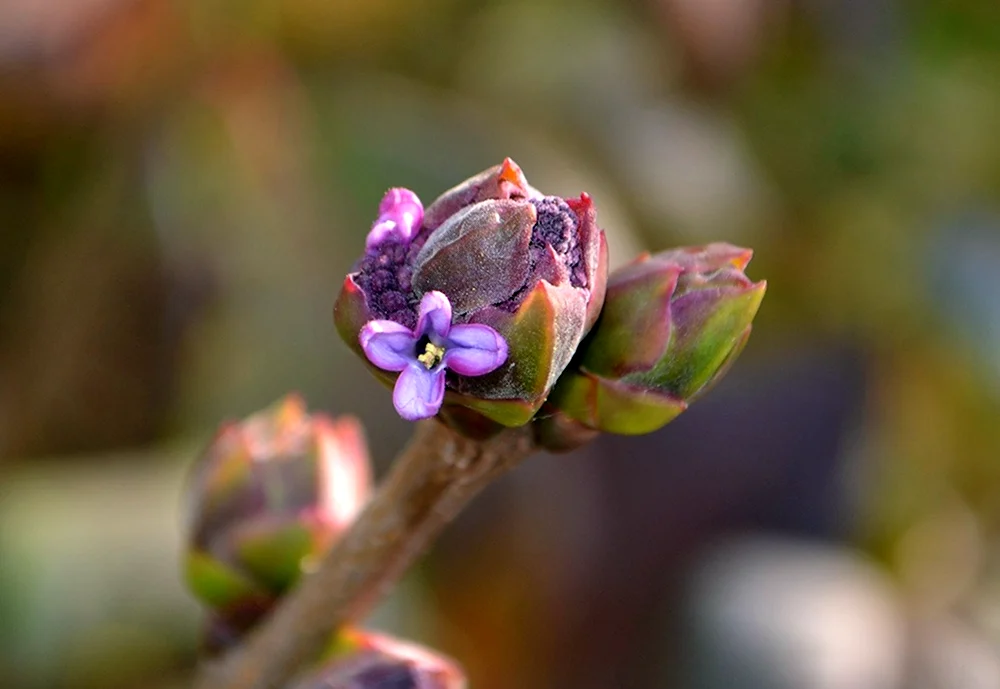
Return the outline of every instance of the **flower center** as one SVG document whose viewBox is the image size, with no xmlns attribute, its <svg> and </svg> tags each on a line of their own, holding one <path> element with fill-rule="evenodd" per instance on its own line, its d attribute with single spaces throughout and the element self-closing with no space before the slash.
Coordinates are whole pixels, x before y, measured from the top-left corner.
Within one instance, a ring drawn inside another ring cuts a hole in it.
<svg viewBox="0 0 1000 689">
<path fill-rule="evenodd" d="M 424 352 L 416 357 L 429 371 L 441 362 L 445 353 L 445 348 L 428 341 L 425 346 Z"/>
</svg>

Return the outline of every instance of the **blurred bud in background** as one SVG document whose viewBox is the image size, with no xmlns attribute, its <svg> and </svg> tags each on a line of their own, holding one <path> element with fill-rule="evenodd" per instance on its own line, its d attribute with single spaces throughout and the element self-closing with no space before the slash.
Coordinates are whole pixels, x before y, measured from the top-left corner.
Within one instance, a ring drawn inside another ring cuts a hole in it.
<svg viewBox="0 0 1000 689">
<path fill-rule="evenodd" d="M 465 689 L 466 683 L 463 673 L 453 661 L 422 647 L 383 635 L 348 629 L 338 636 L 330 658 L 321 664 L 320 669 L 312 673 L 301 682 L 293 685 L 292 689 Z"/>
<path fill-rule="evenodd" d="M 370 466 L 362 429 L 356 419 L 344 417 L 334 420 L 318 414 L 308 415 L 301 398 L 292 395 L 241 422 L 224 426 L 201 459 L 188 494 L 192 512 L 185 566 L 188 586 L 213 614 L 206 641 L 211 650 L 228 646 L 255 623 L 298 578 L 311 561 L 326 551 L 362 508 L 370 491 Z"/>
</svg>

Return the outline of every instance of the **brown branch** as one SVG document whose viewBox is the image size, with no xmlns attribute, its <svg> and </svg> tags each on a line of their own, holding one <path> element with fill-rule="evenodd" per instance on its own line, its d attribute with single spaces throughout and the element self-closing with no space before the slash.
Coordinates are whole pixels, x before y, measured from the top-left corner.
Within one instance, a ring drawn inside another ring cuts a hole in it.
<svg viewBox="0 0 1000 689">
<path fill-rule="evenodd" d="M 535 450 L 529 427 L 509 429 L 486 441 L 473 441 L 432 420 L 419 423 L 412 441 L 396 459 L 389 475 L 350 529 L 325 556 L 317 570 L 307 576 L 245 642 L 224 657 L 205 666 L 195 684 L 195 689 L 280 689 L 323 651 L 334 630 L 367 614 L 441 531 L 477 493 L 503 472 L 517 464 Z"/>
</svg>

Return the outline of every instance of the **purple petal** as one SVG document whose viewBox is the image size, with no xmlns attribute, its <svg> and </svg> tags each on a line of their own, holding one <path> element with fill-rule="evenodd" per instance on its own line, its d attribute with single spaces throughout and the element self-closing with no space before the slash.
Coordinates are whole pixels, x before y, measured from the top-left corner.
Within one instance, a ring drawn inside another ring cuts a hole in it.
<svg viewBox="0 0 1000 689">
<path fill-rule="evenodd" d="M 364 325 L 359 334 L 359 342 L 365 354 L 371 363 L 384 370 L 391 371 L 402 371 L 411 363 L 415 363 L 415 355 L 416 338 L 411 330 L 405 326 L 394 321 L 386 320 L 373 320 Z"/>
<path fill-rule="evenodd" d="M 380 203 L 379 208 L 379 212 L 380 216 L 395 213 L 410 213 L 417 221 L 417 225 L 422 219 L 423 211 L 423 207 L 419 198 L 413 191 L 403 188 L 393 188 L 387 191 Z"/>
<path fill-rule="evenodd" d="M 419 336 L 426 335 L 438 344 L 442 344 L 449 334 L 451 328 L 452 310 L 451 304 L 446 295 L 438 291 L 429 291 L 423 295 L 419 308 L 419 313 L 417 326 L 414 332 Z"/>
<path fill-rule="evenodd" d="M 375 223 L 366 238 L 366 250 L 371 251 L 376 249 L 384 242 L 394 237 L 398 237 L 400 233 L 397 229 L 397 224 L 394 220 L 388 219 L 384 219 L 381 215 L 379 220 Z"/>
<path fill-rule="evenodd" d="M 408 209 L 399 209 L 379 216 L 379 222 L 390 222 L 394 223 L 394 233 L 399 240 L 408 244 L 413 238 L 420 226 L 420 209 L 406 208 Z"/>
<path fill-rule="evenodd" d="M 448 340 L 444 357 L 445 366 L 458 374 L 470 376 L 479 376 L 495 370 L 506 361 L 508 354 L 508 346 L 504 338 L 495 330 L 487 325 L 477 324 L 466 324 L 452 327 Z"/>
<path fill-rule="evenodd" d="M 388 239 L 395 239 L 404 243 L 410 242 L 421 226 L 423 215 L 423 206 L 416 194 L 405 188 L 392 188 L 385 194 L 379 206 L 379 215 L 366 240 L 366 248 L 370 251 L 375 249 Z"/>
<path fill-rule="evenodd" d="M 423 207 L 421 201 L 414 192 L 403 188 L 395 188 L 389 190 L 383 198 L 379 207 L 379 219 L 391 220 L 395 222 L 400 233 L 400 237 L 404 242 L 409 242 L 420 228 L 423 217 Z"/>
<path fill-rule="evenodd" d="M 400 416 L 406 420 L 413 421 L 433 417 L 439 410 L 443 401 L 445 386 L 445 372 L 443 367 L 433 370 L 428 370 L 414 361 L 401 372 L 396 382 L 393 394 L 393 403 Z"/>
</svg>

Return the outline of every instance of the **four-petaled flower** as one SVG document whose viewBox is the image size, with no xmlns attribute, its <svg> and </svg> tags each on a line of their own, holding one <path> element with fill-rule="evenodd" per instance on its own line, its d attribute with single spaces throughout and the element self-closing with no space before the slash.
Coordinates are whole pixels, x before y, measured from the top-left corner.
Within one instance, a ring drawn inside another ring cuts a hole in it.
<svg viewBox="0 0 1000 689">
<path fill-rule="evenodd" d="M 430 291 L 424 294 L 420 303 L 417 324 L 413 330 L 393 320 L 371 320 L 363 327 L 359 335 L 360 344 L 368 360 L 380 369 L 400 373 L 394 388 L 393 403 L 400 416 L 411 421 L 435 416 L 440 408 L 444 397 L 446 368 L 465 376 L 479 376 L 492 372 L 506 361 L 508 353 L 507 342 L 495 329 L 483 324 L 452 324 L 452 308 L 448 297 L 440 291 Z"/>
</svg>

